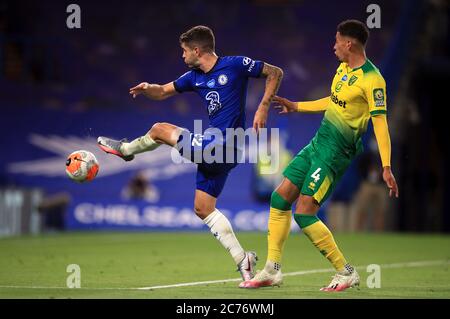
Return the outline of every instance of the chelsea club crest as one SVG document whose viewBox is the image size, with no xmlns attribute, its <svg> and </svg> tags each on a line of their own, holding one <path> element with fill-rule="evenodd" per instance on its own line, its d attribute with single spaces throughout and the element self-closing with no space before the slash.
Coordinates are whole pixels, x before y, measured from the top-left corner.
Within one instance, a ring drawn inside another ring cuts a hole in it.
<svg viewBox="0 0 450 319">
<path fill-rule="evenodd" d="M 220 85 L 225 85 L 228 81 L 228 79 L 226 75 L 225 74 L 221 74 L 218 78 L 218 81 Z"/>
</svg>

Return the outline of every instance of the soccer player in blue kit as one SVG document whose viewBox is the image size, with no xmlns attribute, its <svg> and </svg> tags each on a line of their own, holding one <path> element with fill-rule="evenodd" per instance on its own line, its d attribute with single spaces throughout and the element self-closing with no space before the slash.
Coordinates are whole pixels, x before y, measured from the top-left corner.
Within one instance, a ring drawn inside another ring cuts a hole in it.
<svg viewBox="0 0 450 319">
<path fill-rule="evenodd" d="M 140 94 L 154 100 L 162 100 L 182 92 L 194 91 L 204 100 L 210 121 L 210 128 L 219 129 L 226 138 L 216 140 L 210 136 L 191 133 L 184 129 L 170 123 L 155 123 L 147 134 L 128 143 L 124 140 L 119 141 L 104 137 L 98 137 L 98 144 L 104 151 L 118 156 L 127 161 L 132 160 L 135 154 L 153 150 L 163 144 L 176 148 L 182 156 L 198 164 L 194 205 L 195 212 L 209 228 L 211 232 L 231 254 L 244 281 L 254 277 L 257 255 L 253 252 L 244 250 L 237 239 L 229 221 L 216 207 L 216 202 L 224 186 L 230 170 L 238 164 L 234 155 L 233 160 L 212 162 L 203 160 L 199 163 L 193 160 L 195 155 L 212 145 L 227 148 L 226 128 L 245 128 L 245 109 L 248 78 L 266 77 L 265 91 L 254 117 L 253 126 L 256 132 L 265 127 L 270 103 L 277 92 L 284 72 L 273 65 L 241 56 L 227 56 L 219 57 L 215 52 L 215 39 L 212 30 L 205 26 L 196 26 L 181 35 L 180 42 L 185 63 L 191 69 L 174 81 L 163 85 L 142 83 L 130 89 L 130 94 L 134 97 Z"/>
</svg>

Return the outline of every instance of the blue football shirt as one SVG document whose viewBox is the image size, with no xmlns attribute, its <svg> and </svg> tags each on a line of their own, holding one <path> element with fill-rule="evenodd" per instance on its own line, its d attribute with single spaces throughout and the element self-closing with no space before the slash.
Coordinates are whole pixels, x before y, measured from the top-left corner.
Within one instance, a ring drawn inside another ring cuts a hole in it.
<svg viewBox="0 0 450 319">
<path fill-rule="evenodd" d="M 199 69 L 194 69 L 187 72 L 174 81 L 174 85 L 177 92 L 195 91 L 204 101 L 209 117 L 210 123 L 210 127 L 218 128 L 225 135 L 226 128 L 245 128 L 246 115 L 245 110 L 248 81 L 250 77 L 259 77 L 263 68 L 264 62 L 253 60 L 247 57 L 241 56 L 225 56 L 219 58 L 214 66 L 209 72 L 205 73 Z"/>
</svg>

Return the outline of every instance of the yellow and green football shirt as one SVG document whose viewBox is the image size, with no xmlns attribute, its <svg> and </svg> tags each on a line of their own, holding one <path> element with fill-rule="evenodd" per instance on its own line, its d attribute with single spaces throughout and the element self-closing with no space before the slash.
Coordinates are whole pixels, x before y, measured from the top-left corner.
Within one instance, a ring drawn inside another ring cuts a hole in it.
<svg viewBox="0 0 450 319">
<path fill-rule="evenodd" d="M 354 69 L 350 68 L 346 63 L 341 63 L 337 69 L 331 87 L 331 94 L 329 103 L 324 116 L 324 119 L 332 124 L 340 133 L 347 143 L 355 145 L 360 142 L 360 138 L 367 129 L 368 122 L 371 116 L 382 114 L 386 114 L 386 84 L 384 79 L 378 70 L 368 58 L 363 66 Z"/>
<path fill-rule="evenodd" d="M 340 64 L 334 77 L 331 88 L 331 94 L 329 98 L 311 102 L 298 102 L 299 110 L 321 110 L 326 109 L 322 122 L 316 134 L 308 145 L 300 151 L 284 171 L 283 175 L 299 188 L 302 194 L 312 196 L 320 204 L 326 200 L 339 180 L 343 175 L 354 157 L 362 151 L 361 135 L 367 130 L 368 122 L 371 116 L 386 114 L 386 84 L 378 69 L 367 59 L 365 64 L 358 68 L 352 69 L 345 63 Z"/>
</svg>

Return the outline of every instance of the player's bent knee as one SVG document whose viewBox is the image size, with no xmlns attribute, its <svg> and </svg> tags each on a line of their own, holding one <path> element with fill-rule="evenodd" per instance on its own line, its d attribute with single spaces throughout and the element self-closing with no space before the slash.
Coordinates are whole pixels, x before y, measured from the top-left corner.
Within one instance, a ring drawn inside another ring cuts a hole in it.
<svg viewBox="0 0 450 319">
<path fill-rule="evenodd" d="M 212 212 L 210 208 L 209 210 L 208 207 L 204 205 L 198 204 L 194 204 L 194 211 L 197 216 L 203 220 L 204 219 Z"/>
<path fill-rule="evenodd" d="M 320 207 L 316 200 L 311 196 L 304 195 L 300 195 L 300 197 L 297 204 L 295 213 L 298 214 L 315 215 L 318 211 Z"/>
<path fill-rule="evenodd" d="M 149 133 L 153 133 L 159 130 L 160 130 L 160 128 L 162 123 L 157 122 L 153 124 L 149 132 Z"/>
<path fill-rule="evenodd" d="M 151 138 L 155 140 L 156 139 L 161 135 L 163 128 L 163 123 L 161 123 L 157 122 L 156 124 L 155 122 L 148 133 Z"/>
</svg>

